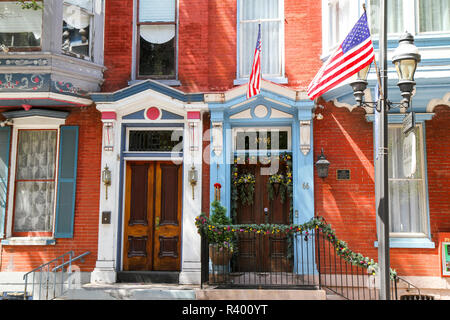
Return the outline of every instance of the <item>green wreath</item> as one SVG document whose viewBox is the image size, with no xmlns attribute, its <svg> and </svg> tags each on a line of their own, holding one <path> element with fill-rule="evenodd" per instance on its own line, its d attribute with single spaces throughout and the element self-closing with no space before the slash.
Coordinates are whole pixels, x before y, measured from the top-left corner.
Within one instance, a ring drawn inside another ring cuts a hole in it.
<svg viewBox="0 0 450 320">
<path fill-rule="evenodd" d="M 234 182 L 237 188 L 238 194 L 240 200 L 243 205 L 249 205 L 253 204 L 254 200 L 255 181 L 255 177 L 253 174 L 249 173 L 242 173 L 244 174 L 240 174 Z"/>
</svg>

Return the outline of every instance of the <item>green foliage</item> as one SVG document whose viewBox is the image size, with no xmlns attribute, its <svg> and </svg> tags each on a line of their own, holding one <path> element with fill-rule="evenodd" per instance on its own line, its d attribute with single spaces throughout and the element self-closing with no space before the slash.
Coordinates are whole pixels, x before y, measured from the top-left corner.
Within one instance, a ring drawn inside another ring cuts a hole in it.
<svg viewBox="0 0 450 320">
<path fill-rule="evenodd" d="M 267 234 L 265 235 L 276 234 L 291 235 L 300 234 L 306 242 L 311 237 L 312 232 L 317 232 L 322 233 L 324 237 L 333 247 L 337 255 L 353 265 L 362 267 L 366 269 L 368 273 L 375 274 L 378 270 L 378 264 L 374 260 L 359 253 L 353 252 L 344 241 L 340 240 L 336 237 L 335 232 L 325 221 L 322 217 L 315 217 L 303 224 L 232 224 L 221 224 L 215 223 L 203 214 L 196 218 L 196 224 L 199 233 L 207 234 L 209 239 L 217 239 L 213 234 L 223 235 L 225 231 L 228 239 L 235 239 L 241 233 Z M 391 279 L 396 278 L 396 271 L 391 269 L 390 272 Z"/>
<path fill-rule="evenodd" d="M 21 5 L 22 9 L 27 9 L 38 10 L 43 9 L 42 3 L 41 1 L 31 0 L 18 0 L 18 3 Z"/>
<path fill-rule="evenodd" d="M 211 203 L 211 217 L 208 219 L 204 213 L 200 216 L 196 218 L 196 225 L 200 232 L 201 227 L 206 220 L 210 222 L 210 228 L 202 229 L 204 233 L 208 238 L 208 242 L 211 244 L 217 244 L 219 248 L 229 248 L 232 252 L 235 247 L 236 238 L 236 234 L 231 231 L 231 227 L 225 227 L 219 230 L 214 227 L 215 225 L 219 226 L 220 225 L 227 226 L 231 225 L 232 221 L 226 214 L 226 208 L 222 206 L 220 202 L 216 200 Z"/>
</svg>

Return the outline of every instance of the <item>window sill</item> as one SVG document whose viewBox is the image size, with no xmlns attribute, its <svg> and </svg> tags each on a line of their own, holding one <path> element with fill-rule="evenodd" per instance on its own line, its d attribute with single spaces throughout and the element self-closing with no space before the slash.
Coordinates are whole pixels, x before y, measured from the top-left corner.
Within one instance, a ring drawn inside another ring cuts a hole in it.
<svg viewBox="0 0 450 320">
<path fill-rule="evenodd" d="M 8 245 L 17 246 L 22 245 L 26 246 L 33 245 L 55 245 L 57 241 L 53 238 L 41 237 L 12 237 L 2 240 L 1 239 L 1 244 L 4 245 Z"/>
<path fill-rule="evenodd" d="M 265 80 L 280 84 L 286 84 L 288 83 L 288 79 L 285 77 L 263 77 L 263 80 Z M 235 79 L 233 82 L 234 85 L 240 85 L 247 84 L 249 80 L 248 78 L 237 78 L 239 79 Z"/>
<path fill-rule="evenodd" d="M 396 238 L 390 237 L 390 248 L 419 248 L 434 249 L 435 247 L 435 243 L 429 239 L 427 238 L 406 238 L 404 237 L 400 238 Z M 374 241 L 374 247 L 378 247 L 378 241 Z"/>
</svg>

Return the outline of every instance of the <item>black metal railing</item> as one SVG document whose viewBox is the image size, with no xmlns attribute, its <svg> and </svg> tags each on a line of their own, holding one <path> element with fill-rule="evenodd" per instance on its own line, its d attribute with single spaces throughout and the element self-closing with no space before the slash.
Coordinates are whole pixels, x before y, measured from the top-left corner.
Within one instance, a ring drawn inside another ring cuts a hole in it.
<svg viewBox="0 0 450 320">
<path fill-rule="evenodd" d="M 293 233 L 247 232 L 237 233 L 237 238 L 233 245 L 209 245 L 207 236 L 201 232 L 201 283 L 223 288 L 239 287 L 248 288 L 276 288 L 325 289 L 328 293 L 338 295 L 344 299 L 355 300 L 379 300 L 379 288 L 373 267 L 352 261 L 348 261 L 345 255 L 337 251 L 343 247 L 337 247 L 326 234 L 316 229 Z M 391 282 L 391 299 L 397 300 L 397 279 L 393 278 Z"/>
</svg>

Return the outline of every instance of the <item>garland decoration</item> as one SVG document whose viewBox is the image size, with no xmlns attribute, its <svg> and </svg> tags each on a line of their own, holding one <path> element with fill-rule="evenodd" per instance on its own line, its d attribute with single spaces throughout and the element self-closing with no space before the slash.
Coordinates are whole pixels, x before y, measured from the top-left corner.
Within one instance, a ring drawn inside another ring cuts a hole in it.
<svg viewBox="0 0 450 320">
<path fill-rule="evenodd" d="M 300 234 L 306 242 L 311 237 L 311 233 L 316 232 L 322 232 L 326 240 L 332 244 L 337 255 L 341 257 L 350 264 L 363 267 L 373 276 L 378 270 L 378 264 L 373 259 L 364 256 L 360 253 L 356 253 L 349 249 L 348 245 L 343 241 L 337 238 L 335 232 L 330 225 L 326 223 L 324 217 L 315 217 L 303 224 L 289 224 L 291 225 L 279 224 L 220 224 L 214 223 L 203 213 L 194 220 L 199 234 L 203 234 L 209 237 L 213 234 L 217 233 L 222 234 L 223 232 L 234 233 L 237 237 L 240 233 L 271 234 L 278 234 L 280 233 L 288 235 Z M 391 279 L 395 279 L 397 275 L 396 271 L 391 268 L 390 273 Z"/>
</svg>

